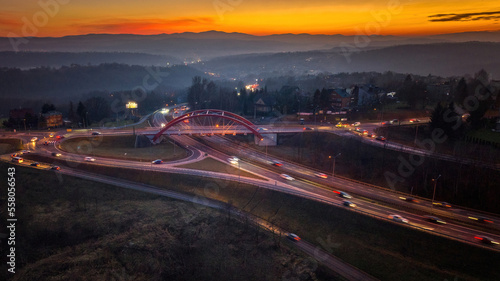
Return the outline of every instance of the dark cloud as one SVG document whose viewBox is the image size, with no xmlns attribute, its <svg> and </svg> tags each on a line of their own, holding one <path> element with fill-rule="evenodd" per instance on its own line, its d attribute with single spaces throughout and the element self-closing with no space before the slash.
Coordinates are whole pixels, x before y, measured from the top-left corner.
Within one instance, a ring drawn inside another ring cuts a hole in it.
<svg viewBox="0 0 500 281">
<path fill-rule="evenodd" d="M 438 14 L 427 16 L 430 18 L 429 21 L 434 22 L 461 21 L 467 21 L 490 20 L 495 20 L 500 18 L 500 11 L 496 11 L 492 12 L 471 13 L 457 14 Z"/>
</svg>

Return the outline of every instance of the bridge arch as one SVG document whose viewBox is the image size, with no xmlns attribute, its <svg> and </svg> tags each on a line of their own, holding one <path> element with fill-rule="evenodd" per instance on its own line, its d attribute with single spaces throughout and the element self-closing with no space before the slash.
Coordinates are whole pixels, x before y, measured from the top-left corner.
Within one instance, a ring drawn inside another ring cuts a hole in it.
<svg viewBox="0 0 500 281">
<path fill-rule="evenodd" d="M 222 110 L 214 109 L 205 109 L 203 110 L 198 110 L 186 113 L 174 119 L 169 122 L 157 133 L 155 135 L 152 140 L 154 142 L 166 131 L 173 126 L 186 120 L 197 118 L 212 117 L 220 118 L 231 121 L 235 123 L 243 126 L 250 131 L 262 141 L 263 137 L 256 128 L 255 125 L 245 118 L 236 114 Z"/>
</svg>

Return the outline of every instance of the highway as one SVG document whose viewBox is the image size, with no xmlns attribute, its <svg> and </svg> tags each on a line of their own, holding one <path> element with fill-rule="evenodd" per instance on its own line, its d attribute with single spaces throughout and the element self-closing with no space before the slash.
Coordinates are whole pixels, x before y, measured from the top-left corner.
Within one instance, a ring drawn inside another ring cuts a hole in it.
<svg viewBox="0 0 500 281">
<path fill-rule="evenodd" d="M 147 162 L 111 159 L 93 156 L 96 160 L 87 164 L 100 165 L 192 175 L 222 180 L 237 181 L 330 204 L 379 219 L 391 221 L 398 224 L 481 247 L 500 251 L 500 247 L 482 243 L 473 237 L 480 236 L 490 237 L 495 241 L 500 241 L 500 219 L 496 215 L 459 208 L 440 208 L 433 206 L 430 202 L 419 198 L 419 202 L 408 202 L 401 199 L 407 195 L 354 181 L 336 177 L 319 178 L 315 174 L 319 172 L 304 166 L 272 157 L 262 152 L 239 145 L 222 136 L 217 135 L 197 139 L 189 135 L 200 135 L 200 128 L 193 128 L 182 133 L 173 134 L 169 137 L 188 151 L 187 158 L 158 165 Z M 142 184 L 128 182 L 100 175 L 92 175 L 77 170 L 78 164 L 83 162 L 86 156 L 59 151 L 56 146 L 57 142 L 46 133 L 8 134 L 8 137 L 22 138 L 27 144 L 26 148 L 36 153 L 53 158 L 55 163 L 64 163 L 73 168 L 64 167 L 55 173 L 66 174 L 99 181 L 144 191 L 164 193 L 160 195 L 197 203 L 208 202 L 206 206 L 221 209 L 221 202 L 193 199 L 193 196 L 185 195 L 182 199 L 174 192 L 156 189 Z M 236 156 L 241 159 L 234 167 L 258 175 L 264 179 L 247 178 L 242 176 L 182 168 L 178 165 L 199 161 L 209 156 L 225 163 L 230 156 Z M 304 241 L 294 242 L 298 248 L 315 257 L 328 257 L 322 262 L 349 280 L 369 280 L 373 278 Z M 103 135 L 123 135 L 132 133 L 127 129 L 102 129 L 98 130 L 77 130 L 70 133 L 60 132 L 55 133 L 69 137 L 85 137 L 96 131 Z M 337 128 L 316 126 L 307 128 L 312 131 L 323 131 L 345 136 L 352 136 L 352 132 Z M 287 127 L 275 127 L 264 128 L 265 133 L 298 132 L 304 131 L 303 126 Z M 357 205 L 355 208 L 343 206 L 344 199 L 334 192 L 344 191 L 354 196 L 349 201 Z M 399 214 L 410 221 L 407 223 L 392 221 L 388 215 Z M 443 219 L 446 224 L 432 222 L 423 216 L 431 214 Z M 374 145 L 390 145 L 390 142 L 381 142 L 368 138 L 363 138 L 363 142 L 370 142 Z M 155 134 L 159 128 L 151 128 L 140 130 L 144 134 Z M 152 114 L 154 123 L 164 121 L 161 114 Z M 469 218 L 485 218 L 494 223 L 482 223 Z M 296 180 L 286 180 L 281 177 L 283 173 L 293 176 Z M 42 164 L 36 169 L 50 169 L 52 164 Z M 272 166 L 273 161 L 278 161 L 284 165 L 278 167 Z M 10 161 L 10 155 L 3 155 L 1 160 Z M 215 132 L 210 128 L 205 131 L 209 136 Z M 61 153 L 61 157 L 52 157 L 53 152 Z M 240 128 L 234 127 L 234 133 L 240 133 Z M 30 141 L 33 136 L 37 136 L 38 140 L 34 142 Z M 32 161 L 26 161 L 20 165 L 30 165 Z M 260 220 L 259 225 L 265 227 L 266 222 Z M 239 216 L 251 216 L 240 212 Z M 50 145 L 42 145 L 47 141 Z M 281 229 L 282 234 L 287 232 Z M 258 217 L 251 220 L 257 221 Z"/>
<path fill-rule="evenodd" d="M 478 241 L 473 238 L 477 235 L 488 236 L 500 242 L 498 217 L 459 208 L 443 208 L 433 207 L 429 201 L 421 200 L 417 203 L 403 201 L 399 193 L 336 177 L 324 179 L 315 176 L 316 171 L 295 163 L 291 163 L 270 157 L 261 152 L 236 145 L 224 137 L 216 136 L 202 138 L 208 145 L 203 144 L 187 135 L 174 136 L 170 137 L 190 151 L 187 158 L 170 163 L 155 165 L 149 162 L 141 162 L 93 157 L 97 160 L 91 164 L 128 168 L 186 174 L 243 182 L 340 206 L 344 200 L 331 190 L 344 191 L 355 196 L 349 200 L 358 206 L 351 211 L 359 212 L 382 219 L 388 220 L 388 216 L 392 214 L 399 214 L 409 220 L 408 226 L 440 235 L 478 245 Z M 223 162 L 227 162 L 227 158 L 234 155 L 243 160 L 239 162 L 239 168 L 266 178 L 266 180 L 260 180 L 233 175 L 188 169 L 176 167 L 178 165 L 198 161 L 204 158 L 206 154 Z M 85 155 L 72 154 L 61 151 L 62 156 L 53 159 L 58 162 L 67 161 L 76 166 L 83 161 Z M 40 144 L 47 140 L 40 137 L 35 148 L 38 153 L 51 157 L 51 153 L 57 151 L 54 145 L 45 146 Z M 446 221 L 446 225 L 433 223 L 424 218 L 423 214 L 436 216 Z M 471 221 L 469 217 L 484 217 L 496 223 L 488 224 Z M 286 173 L 293 176 L 296 180 L 290 181 L 284 180 L 279 174 Z M 275 168 L 271 165 L 273 160 L 279 160 L 284 166 Z M 87 132 L 83 135 L 73 133 L 74 137 L 80 136 L 88 136 Z M 131 132 L 124 130 L 116 133 L 124 134 Z M 40 168 L 49 168 L 43 164 Z"/>
<path fill-rule="evenodd" d="M 421 200 L 417 203 L 408 202 L 401 200 L 402 194 L 387 190 L 339 178 L 322 179 L 315 176 L 317 172 L 306 167 L 280 160 L 283 166 L 279 167 L 272 167 L 272 161 L 277 159 L 267 156 L 261 152 L 238 146 L 219 136 L 202 138 L 206 142 L 212 143 L 211 147 L 223 148 L 224 152 L 190 141 L 190 146 L 205 150 L 212 156 L 222 161 L 233 154 L 241 159 L 241 165 L 244 169 L 269 178 L 278 182 L 285 180 L 280 177 L 279 173 L 285 173 L 294 177 L 295 181 L 285 181 L 289 185 L 334 200 L 340 206 L 344 200 L 331 190 L 341 190 L 355 195 L 353 199 L 348 199 L 359 206 L 353 210 L 385 219 L 392 214 L 399 214 L 410 220 L 409 225 L 419 229 L 465 241 L 474 244 L 478 243 L 473 237 L 477 235 L 489 236 L 498 241 L 500 238 L 499 234 L 498 223 L 485 225 L 471 220 L 468 217 L 485 217 L 495 222 L 499 222 L 498 217 L 461 209 L 456 207 L 450 208 L 443 208 L 433 207 L 430 202 Z M 422 214 L 436 216 L 446 221 L 446 225 L 438 224 L 428 221 Z"/>
<path fill-rule="evenodd" d="M 148 185 L 116 178 L 99 174 L 95 174 L 80 171 L 74 168 L 66 168 L 54 172 L 60 174 L 72 176 L 125 188 L 158 195 L 188 202 L 194 204 L 226 211 L 229 209 L 233 215 L 237 215 L 242 221 L 245 217 L 251 222 L 260 227 L 280 234 L 280 236 L 286 236 L 288 232 L 273 225 L 271 225 L 266 221 L 247 213 L 232 208 L 225 203 L 208 198 L 195 195 L 190 195 L 173 191 L 161 189 Z M 295 243 L 297 248 L 310 255 L 336 273 L 349 280 L 379 280 L 332 255 L 326 250 L 301 240 Z M 210 176 L 216 178 L 221 177 L 220 173 L 207 172 L 184 169 L 180 169 L 189 174 L 193 174 L 199 176 Z M 76 157 L 73 155 L 65 155 L 62 159 L 69 161 L 73 161 Z M 50 169 L 51 165 L 43 164 L 45 165 L 36 168 L 43 169 Z M 1 160 L 8 160 L 9 156 L 3 155 Z M 231 180 L 235 180 L 236 175 L 225 179 Z M 252 183 L 249 178 L 245 178 L 245 182 Z M 276 191 L 281 189 L 275 186 Z M 153 170 L 163 170 L 160 168 Z M 30 165 L 28 163 L 23 165 Z"/>
</svg>

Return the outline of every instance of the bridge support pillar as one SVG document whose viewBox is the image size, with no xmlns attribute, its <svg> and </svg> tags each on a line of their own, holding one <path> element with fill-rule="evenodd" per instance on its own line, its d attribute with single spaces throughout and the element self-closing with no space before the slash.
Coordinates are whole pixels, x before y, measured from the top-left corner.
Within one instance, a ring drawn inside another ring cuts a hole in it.
<svg viewBox="0 0 500 281">
<path fill-rule="evenodd" d="M 277 134 L 263 134 L 263 138 L 262 140 L 260 139 L 256 136 L 254 138 L 255 144 L 259 145 L 260 146 L 276 146 L 277 144 Z"/>
<path fill-rule="evenodd" d="M 145 135 L 136 135 L 136 139 L 134 147 L 136 148 L 149 147 L 153 145 L 151 138 L 153 138 Z"/>
</svg>

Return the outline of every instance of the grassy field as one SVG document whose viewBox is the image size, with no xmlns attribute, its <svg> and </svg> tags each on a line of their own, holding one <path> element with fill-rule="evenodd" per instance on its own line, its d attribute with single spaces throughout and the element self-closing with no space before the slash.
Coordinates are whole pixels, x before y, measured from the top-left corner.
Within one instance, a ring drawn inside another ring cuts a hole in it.
<svg viewBox="0 0 500 281">
<path fill-rule="evenodd" d="M 185 175 L 167 175 L 160 173 L 114 168 L 98 168 L 82 164 L 79 168 L 145 183 L 194 195 L 199 198 L 207 197 L 230 203 L 234 206 L 270 221 L 283 228 L 296 233 L 311 242 L 382 280 L 456 280 L 500 280 L 500 274 L 496 267 L 500 262 L 500 254 L 489 250 L 472 246 L 403 227 L 390 222 L 378 220 L 337 207 L 311 201 L 257 187 L 214 179 L 206 179 Z"/>
<path fill-rule="evenodd" d="M 0 154 L 5 154 L 15 152 L 15 151 L 23 149 L 22 141 L 19 139 L 15 139 L 10 138 L 6 139 L 0 139 Z"/>
<path fill-rule="evenodd" d="M 298 277 L 293 280 L 337 280 L 328 269 L 321 266 L 317 269 L 303 266 L 308 257 L 289 247 L 289 243 L 246 223 L 234 219 L 223 212 L 157 196 L 66 176 L 59 180 L 54 173 L 18 167 L 16 171 L 16 211 L 18 222 L 16 230 L 16 274 L 7 273 L 6 256 L 2 255 L 0 268 L 7 280 L 280 280 L 285 276 Z M 1 208 L 6 209 L 6 192 L 2 192 Z M 8 164 L 0 163 L 1 170 L 6 171 Z M 2 220 L 7 219 L 2 211 Z"/>
<path fill-rule="evenodd" d="M 482 129 L 477 131 L 471 132 L 468 135 L 468 136 L 481 139 L 485 141 L 494 143 L 498 145 L 499 143 L 500 145 L 500 133 L 498 132 L 494 132 L 490 129 Z"/>
<path fill-rule="evenodd" d="M 187 151 L 183 148 L 170 142 L 166 143 L 162 143 L 154 146 L 141 148 L 134 148 L 135 140 L 135 136 L 131 135 L 124 136 L 106 136 L 84 137 L 73 138 L 62 142 L 61 149 L 68 152 L 87 155 L 107 157 L 111 158 L 132 160 L 139 161 L 151 161 L 157 159 L 162 159 L 165 161 L 171 161 L 181 159 L 187 157 Z"/>
<path fill-rule="evenodd" d="M 234 166 L 226 164 L 212 158 L 206 158 L 202 160 L 197 162 L 177 166 L 177 167 L 184 168 L 209 171 L 217 172 L 221 172 L 234 175 L 240 175 L 246 177 L 264 180 L 264 178 L 258 176 L 252 173 L 247 172 L 241 170 L 237 168 L 237 165 Z"/>
</svg>

